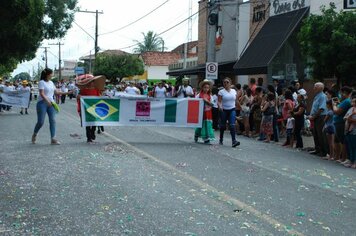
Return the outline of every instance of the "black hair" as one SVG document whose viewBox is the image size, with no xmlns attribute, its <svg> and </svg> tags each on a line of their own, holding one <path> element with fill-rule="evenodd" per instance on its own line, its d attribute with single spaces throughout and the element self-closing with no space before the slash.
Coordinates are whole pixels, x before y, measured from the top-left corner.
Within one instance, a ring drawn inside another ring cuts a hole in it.
<svg viewBox="0 0 356 236">
<path fill-rule="evenodd" d="M 260 93 L 263 91 L 262 87 L 258 87 L 260 86 L 256 87 L 256 88 L 255 92 Z"/>
<path fill-rule="evenodd" d="M 287 89 L 285 92 L 285 99 L 289 99 L 293 101 L 294 101 L 293 95 L 291 90 Z"/>
<path fill-rule="evenodd" d="M 352 93 L 352 88 L 347 86 L 343 86 L 345 87 L 342 87 L 340 91 L 343 92 L 344 92 L 349 95 L 350 94 Z"/>
<path fill-rule="evenodd" d="M 331 99 L 330 99 L 326 101 L 326 105 L 328 106 L 332 106 L 333 103 Z"/>
<path fill-rule="evenodd" d="M 249 98 L 252 94 L 252 91 L 248 86 L 246 90 L 246 94 Z"/>
<path fill-rule="evenodd" d="M 249 86 L 245 84 L 243 87 L 243 90 L 246 91 L 249 87 Z"/>
<path fill-rule="evenodd" d="M 212 89 L 212 93 L 213 95 L 217 95 L 219 91 L 219 89 L 218 88 L 214 86 Z"/>
<path fill-rule="evenodd" d="M 273 92 L 274 93 L 271 92 L 267 94 L 267 100 L 269 101 L 273 101 L 275 98 L 275 93 Z"/>
<path fill-rule="evenodd" d="M 241 88 L 241 84 L 239 82 L 237 85 L 236 83 L 236 87 L 239 91 Z"/>
<path fill-rule="evenodd" d="M 250 81 L 251 84 L 255 84 L 256 83 L 256 79 L 255 78 L 251 78 Z"/>
<path fill-rule="evenodd" d="M 258 86 L 263 86 L 264 79 L 261 77 L 259 77 L 258 80 Z"/>
<path fill-rule="evenodd" d="M 53 70 L 49 68 L 45 68 L 41 73 L 40 81 L 41 80 L 47 80 L 48 75 L 52 74 L 53 72 Z"/>
<path fill-rule="evenodd" d="M 275 93 L 275 89 L 273 85 L 268 85 L 267 88 L 268 91 L 272 93 Z"/>
</svg>

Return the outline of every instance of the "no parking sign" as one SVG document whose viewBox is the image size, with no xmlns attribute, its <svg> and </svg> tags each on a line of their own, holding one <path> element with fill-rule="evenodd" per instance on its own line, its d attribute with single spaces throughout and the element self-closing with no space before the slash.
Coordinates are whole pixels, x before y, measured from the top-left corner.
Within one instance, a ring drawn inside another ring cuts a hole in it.
<svg viewBox="0 0 356 236">
<path fill-rule="evenodd" d="M 218 63 L 214 62 L 207 62 L 206 65 L 206 79 L 213 80 L 217 80 L 218 78 Z"/>
</svg>

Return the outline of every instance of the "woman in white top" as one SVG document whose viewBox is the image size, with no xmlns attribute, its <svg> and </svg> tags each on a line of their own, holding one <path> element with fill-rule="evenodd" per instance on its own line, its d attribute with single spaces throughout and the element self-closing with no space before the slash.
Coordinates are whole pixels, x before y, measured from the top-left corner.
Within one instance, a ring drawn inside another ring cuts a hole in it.
<svg viewBox="0 0 356 236">
<path fill-rule="evenodd" d="M 161 81 L 158 85 L 158 86 L 155 87 L 154 96 L 154 97 L 159 98 L 165 98 L 167 96 L 167 92 L 166 87 L 164 87 L 162 82 Z"/>
<path fill-rule="evenodd" d="M 220 112 L 220 139 L 219 144 L 223 146 L 223 142 L 224 132 L 226 129 L 226 123 L 228 120 L 229 124 L 229 128 L 232 140 L 232 147 L 235 147 L 241 144 L 236 139 L 236 131 L 235 127 L 236 119 L 236 105 L 238 104 L 237 99 L 238 101 L 236 89 L 235 90 L 231 88 L 232 84 L 230 78 L 227 77 L 223 79 L 223 84 L 224 88 L 218 92 L 218 104 Z"/>
<path fill-rule="evenodd" d="M 128 87 L 125 88 L 125 93 L 133 95 L 139 95 L 140 93 L 139 89 L 137 87 L 136 88 L 132 82 L 130 82 Z"/>
<path fill-rule="evenodd" d="M 37 135 L 40 129 L 44 123 L 46 113 L 48 114 L 50 127 L 51 140 L 51 144 L 55 145 L 59 145 L 61 143 L 55 139 L 56 130 L 55 115 L 56 111 L 53 105 L 54 101 L 54 95 L 61 95 L 68 94 L 68 92 L 66 93 L 61 92 L 60 89 L 57 89 L 51 79 L 53 72 L 51 69 L 47 68 L 42 71 L 41 75 L 41 79 L 38 85 L 39 91 L 39 95 L 38 101 L 36 106 L 37 114 L 38 119 L 32 137 L 32 143 L 35 144 Z"/>
</svg>

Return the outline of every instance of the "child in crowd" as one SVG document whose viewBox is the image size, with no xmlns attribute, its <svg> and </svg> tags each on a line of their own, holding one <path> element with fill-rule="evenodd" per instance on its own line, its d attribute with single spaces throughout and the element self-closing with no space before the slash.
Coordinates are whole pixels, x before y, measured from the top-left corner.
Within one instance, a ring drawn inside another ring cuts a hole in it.
<svg viewBox="0 0 356 236">
<path fill-rule="evenodd" d="M 287 137 L 286 142 L 281 146 L 286 146 L 290 145 L 293 149 L 294 139 L 294 134 L 295 120 L 292 116 L 290 111 L 289 111 L 287 116 L 286 129 L 286 133 Z"/>
<path fill-rule="evenodd" d="M 196 97 L 204 100 L 204 101 L 203 123 L 202 128 L 196 128 L 195 132 L 194 141 L 197 142 L 200 136 L 203 140 L 205 144 L 209 144 L 211 140 L 215 140 L 214 131 L 212 125 L 212 99 L 211 92 L 212 82 L 209 80 L 203 80 L 199 85 L 200 89 L 200 93 Z"/>
<path fill-rule="evenodd" d="M 326 104 L 328 110 L 324 120 L 325 124 L 323 128 L 323 130 L 326 134 L 327 139 L 329 147 L 329 157 L 324 158 L 324 159 L 329 160 L 334 160 L 334 145 L 335 127 L 333 121 L 334 114 L 333 109 L 333 105 L 332 100 L 328 100 Z"/>
<path fill-rule="evenodd" d="M 268 93 L 267 98 L 267 100 L 263 106 L 261 110 L 263 113 L 263 115 L 261 125 L 261 131 L 266 135 L 266 139 L 265 142 L 269 143 L 271 139 L 271 135 L 273 134 L 273 115 L 274 115 L 276 111 L 275 104 L 275 94 L 271 93 Z"/>
<path fill-rule="evenodd" d="M 346 133 L 345 139 L 347 150 L 348 156 L 350 161 L 351 162 L 344 165 L 347 167 L 356 168 L 356 162 L 355 164 L 356 158 L 356 98 L 352 98 L 352 106 L 348 111 L 345 116 L 344 119 L 346 121 L 345 126 L 345 135 Z"/>
</svg>

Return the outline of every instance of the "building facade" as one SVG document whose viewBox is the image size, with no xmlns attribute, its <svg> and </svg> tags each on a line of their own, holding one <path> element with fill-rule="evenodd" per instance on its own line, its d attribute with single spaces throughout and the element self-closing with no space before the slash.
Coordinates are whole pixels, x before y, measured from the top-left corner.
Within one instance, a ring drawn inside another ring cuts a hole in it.
<svg viewBox="0 0 356 236">
<path fill-rule="evenodd" d="M 344 0 L 331 1 L 325 0 L 320 1 L 314 0 L 254 0 L 249 3 L 251 3 L 250 32 L 250 38 L 248 46 L 236 63 L 234 67 L 236 75 L 248 75 L 248 77 L 263 78 L 265 84 L 271 83 L 273 79 L 279 79 L 288 85 L 291 81 L 298 80 L 302 81 L 310 79 L 309 70 L 302 59 L 300 47 L 297 39 L 297 35 L 300 29 L 302 21 L 310 14 L 321 14 L 321 6 L 328 6 L 330 2 L 334 2 L 338 10 L 344 9 Z"/>
</svg>

